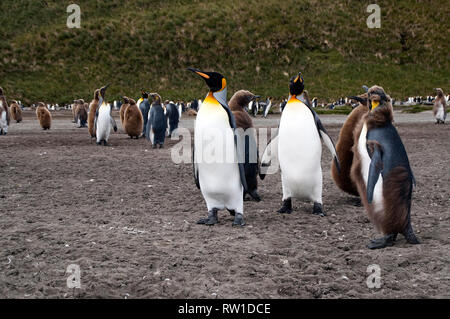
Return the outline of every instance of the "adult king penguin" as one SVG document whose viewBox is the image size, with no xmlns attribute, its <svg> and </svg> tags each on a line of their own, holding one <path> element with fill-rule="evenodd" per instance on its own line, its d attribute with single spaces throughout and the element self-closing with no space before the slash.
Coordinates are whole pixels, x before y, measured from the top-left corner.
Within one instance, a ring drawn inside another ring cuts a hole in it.
<svg viewBox="0 0 450 319">
<path fill-rule="evenodd" d="M 6 135 L 8 131 L 8 127 L 10 122 L 10 112 L 9 110 L 7 101 L 4 95 L 3 90 L 4 89 L 0 88 L 0 135 Z"/>
<path fill-rule="evenodd" d="M 245 226 L 243 215 L 243 194 L 247 189 L 244 167 L 237 141 L 235 119 L 227 103 L 227 83 L 225 78 L 217 72 L 206 72 L 192 68 L 188 69 L 204 79 L 210 90 L 203 102 L 196 119 L 194 135 L 194 148 L 193 157 L 194 175 L 197 186 L 201 191 L 207 205 L 208 217 L 198 221 L 197 224 L 213 225 L 218 223 L 218 210 L 227 209 L 234 217 L 233 226 Z M 214 146 L 214 153 L 222 153 L 226 156 L 211 158 L 211 146 Z"/>
<path fill-rule="evenodd" d="M 96 113 L 95 118 L 95 128 L 97 145 L 101 145 L 102 141 L 105 146 L 107 146 L 110 134 L 111 125 L 116 133 L 117 131 L 117 126 L 115 121 L 111 114 L 112 108 L 110 104 L 105 101 L 105 96 L 106 90 L 109 85 L 100 88 L 99 106 Z"/>
<path fill-rule="evenodd" d="M 298 75 L 291 78 L 289 86 L 290 91 L 290 95 L 281 116 L 278 134 L 278 156 L 281 172 L 283 195 L 283 206 L 277 213 L 292 213 L 292 198 L 310 199 L 314 202 L 313 213 L 321 216 L 325 216 L 322 206 L 322 179 L 321 156 L 322 151 L 321 138 L 332 153 L 334 162 L 339 166 L 339 162 L 333 142 L 323 126 L 318 116 L 308 103 L 309 98 L 303 94 L 304 88 L 304 81 L 300 72 Z"/>
<path fill-rule="evenodd" d="M 434 115 L 436 119 L 436 123 L 434 124 L 445 124 L 445 120 L 447 115 L 446 112 L 446 102 L 444 94 L 442 89 L 438 88 L 436 88 L 437 94 L 433 108 L 433 115 Z"/>
<path fill-rule="evenodd" d="M 145 133 L 148 119 L 148 115 L 150 108 L 149 95 L 150 94 L 142 90 L 141 91 L 142 96 L 138 101 L 138 106 L 142 114 L 143 118 L 143 128 L 142 132 L 141 137 L 145 138 Z"/>
<path fill-rule="evenodd" d="M 151 141 L 153 149 L 156 149 L 159 144 L 159 148 L 163 148 L 167 126 L 167 120 L 161 97 L 158 93 L 150 93 L 150 95 L 154 101 L 152 102 L 150 110 L 148 114 L 148 119 L 146 127 L 146 131 L 145 135 L 147 140 Z"/>
<path fill-rule="evenodd" d="M 398 233 L 402 233 L 410 244 L 418 244 L 419 242 L 415 236 L 411 224 L 410 215 L 412 191 L 414 180 L 405 148 L 397 131 L 392 124 L 393 114 L 391 100 L 381 87 L 374 86 L 368 90 L 368 105 L 371 111 L 363 116 L 354 133 L 355 140 L 353 149 L 354 157 L 351 172 L 351 176 L 358 189 L 359 194 L 370 219 L 375 226 L 384 236 L 371 241 L 367 248 L 375 249 L 393 245 Z"/>
</svg>

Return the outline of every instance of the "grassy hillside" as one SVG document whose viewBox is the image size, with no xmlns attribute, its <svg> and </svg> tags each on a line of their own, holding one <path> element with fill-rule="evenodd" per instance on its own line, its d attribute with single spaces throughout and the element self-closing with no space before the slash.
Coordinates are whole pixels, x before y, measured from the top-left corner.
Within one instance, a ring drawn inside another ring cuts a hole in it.
<svg viewBox="0 0 450 319">
<path fill-rule="evenodd" d="M 203 81 L 184 69 L 189 66 L 222 72 L 228 79 L 230 96 L 234 90 L 244 88 L 265 96 L 283 97 L 287 95 L 287 84 L 290 76 L 302 70 L 309 93 L 323 101 L 361 92 L 361 84 L 383 86 L 393 97 L 402 98 L 407 95 L 431 95 L 434 87 L 442 87 L 446 93 L 450 90 L 450 58 L 448 18 L 450 11 L 447 0 L 421 1 L 375 1 L 381 6 L 381 29 L 368 29 L 366 7 L 369 2 L 355 0 L 339 1 L 317 0 L 227 0 L 186 1 L 182 0 L 150 1 L 138 0 L 77 0 L 82 12 L 81 29 L 68 29 L 66 7 L 75 1 L 25 0 L 0 0 L 0 85 L 6 89 L 8 98 L 22 99 L 28 103 L 40 100 L 59 103 L 81 97 L 90 100 L 94 89 L 111 82 L 108 98 L 112 99 L 124 94 L 137 97 L 141 88 L 159 92 L 164 98 L 187 99 L 204 96 L 207 90 Z"/>
</svg>

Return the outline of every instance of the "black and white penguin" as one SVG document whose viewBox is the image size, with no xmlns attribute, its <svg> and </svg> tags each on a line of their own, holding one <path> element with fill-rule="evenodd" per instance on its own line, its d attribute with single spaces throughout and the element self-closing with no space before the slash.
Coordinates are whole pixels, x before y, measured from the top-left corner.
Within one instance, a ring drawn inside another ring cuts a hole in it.
<svg viewBox="0 0 450 319">
<path fill-rule="evenodd" d="M 142 114 L 143 118 L 143 129 L 141 137 L 145 138 L 145 134 L 148 118 L 148 114 L 150 109 L 149 94 L 143 90 L 141 90 L 142 97 L 138 100 L 137 104 Z"/>
<path fill-rule="evenodd" d="M 188 69 L 204 79 L 210 90 L 203 102 L 197 116 L 195 124 L 193 165 L 196 184 L 201 191 L 207 205 L 208 217 L 198 221 L 197 224 L 213 225 L 218 223 L 218 210 L 227 209 L 234 217 L 233 226 L 244 226 L 243 209 L 243 192 L 247 190 L 243 160 L 243 155 L 238 145 L 238 140 L 235 134 L 236 125 L 234 116 L 227 104 L 227 80 L 218 72 L 206 72 L 192 68 Z"/>
<path fill-rule="evenodd" d="M 180 115 L 179 111 L 176 105 L 171 101 L 166 105 L 166 117 L 168 121 L 169 125 L 169 132 L 168 136 L 169 138 L 173 135 L 172 134 L 178 127 L 180 116 Z"/>
<path fill-rule="evenodd" d="M 105 97 L 106 90 L 109 85 L 100 88 L 99 105 L 95 116 L 94 127 L 95 125 L 96 139 L 97 145 L 101 145 L 102 141 L 105 146 L 107 147 L 111 129 L 112 127 L 116 133 L 117 131 L 117 126 L 115 121 L 111 114 L 112 108 L 110 104 L 106 102 Z"/>
<path fill-rule="evenodd" d="M 270 110 L 272 106 L 272 98 L 270 97 L 269 96 L 265 103 L 263 107 L 263 117 L 266 118 L 269 113 Z"/>
<path fill-rule="evenodd" d="M 280 113 L 282 113 L 284 109 L 285 105 L 286 107 L 287 99 L 284 99 L 280 104 Z"/>
<path fill-rule="evenodd" d="M 434 104 L 433 109 L 433 115 L 435 116 L 436 122 L 435 124 L 445 124 L 446 116 L 447 116 L 446 109 L 446 100 L 442 89 L 438 88 L 436 88 L 437 94 Z"/>
<path fill-rule="evenodd" d="M 5 95 L 4 97 L 4 92 L 2 88 L 0 86 L 0 135 L 6 135 L 8 131 L 8 127 L 10 122 L 10 112 L 9 110 L 7 101 Z"/>
<path fill-rule="evenodd" d="M 151 141 L 153 148 L 156 148 L 159 144 L 159 148 L 163 148 L 164 144 L 166 131 L 167 127 L 167 119 L 165 115 L 165 110 L 162 104 L 161 96 L 156 93 L 149 93 L 153 100 L 150 110 L 148 114 L 148 118 L 145 135 L 147 140 Z"/>
<path fill-rule="evenodd" d="M 402 233 L 410 244 L 419 244 L 414 234 L 411 223 L 411 202 L 414 179 L 405 148 L 396 129 L 392 124 L 393 118 L 393 112 L 390 98 L 380 86 L 373 86 L 368 91 L 368 105 L 370 112 L 364 115 L 355 130 L 353 151 L 354 157 L 351 172 L 351 178 L 356 185 L 362 202 L 370 219 L 377 230 L 385 236 L 371 241 L 367 248 L 373 249 L 382 248 L 393 245 L 398 233 Z"/>
<path fill-rule="evenodd" d="M 278 133 L 278 160 L 280 165 L 283 191 L 283 206 L 277 213 L 292 213 L 292 198 L 308 199 L 314 201 L 313 213 L 321 216 L 325 216 L 322 206 L 322 174 L 321 161 L 322 149 L 321 138 L 329 149 L 337 166 L 339 167 L 339 162 L 335 148 L 331 138 L 327 133 L 315 111 L 310 107 L 308 95 L 304 94 L 304 81 L 301 73 L 292 77 L 289 84 L 290 94 L 288 101 L 281 116 Z"/>
</svg>

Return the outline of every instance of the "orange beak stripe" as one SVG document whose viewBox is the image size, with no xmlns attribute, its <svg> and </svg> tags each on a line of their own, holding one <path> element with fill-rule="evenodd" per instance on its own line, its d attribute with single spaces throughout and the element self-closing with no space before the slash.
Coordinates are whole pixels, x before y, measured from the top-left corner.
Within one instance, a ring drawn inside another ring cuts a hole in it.
<svg viewBox="0 0 450 319">
<path fill-rule="evenodd" d="M 200 72 L 196 71 L 196 73 L 204 78 L 209 79 L 210 78 L 207 74 Z"/>
</svg>

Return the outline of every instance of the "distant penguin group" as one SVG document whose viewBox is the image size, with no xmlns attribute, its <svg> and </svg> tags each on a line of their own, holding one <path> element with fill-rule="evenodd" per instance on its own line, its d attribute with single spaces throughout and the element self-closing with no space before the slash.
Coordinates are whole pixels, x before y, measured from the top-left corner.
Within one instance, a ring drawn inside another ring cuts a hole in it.
<svg viewBox="0 0 450 319">
<path fill-rule="evenodd" d="M 40 124 L 41 128 L 44 130 L 48 130 L 51 128 L 52 118 L 51 114 L 47 107 L 43 102 L 39 102 L 36 111 L 36 115 Z"/>
</svg>

